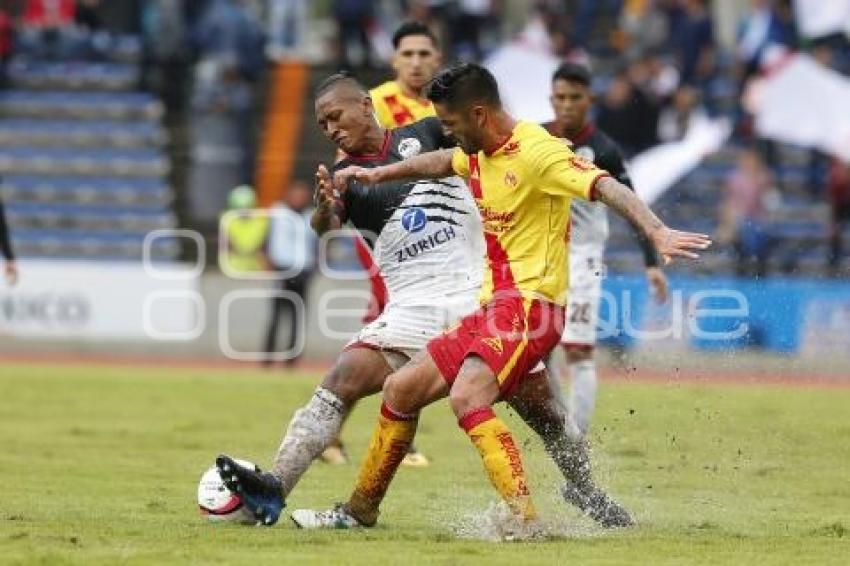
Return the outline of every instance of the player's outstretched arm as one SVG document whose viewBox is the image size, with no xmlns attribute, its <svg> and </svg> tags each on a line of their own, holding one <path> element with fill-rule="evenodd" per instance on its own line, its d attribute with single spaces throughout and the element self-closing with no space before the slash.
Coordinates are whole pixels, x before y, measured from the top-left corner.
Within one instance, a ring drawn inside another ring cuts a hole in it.
<svg viewBox="0 0 850 566">
<path fill-rule="evenodd" d="M 452 174 L 452 155 L 455 149 L 444 149 L 425 153 L 394 163 L 372 168 L 367 168 L 356 166 L 350 166 L 335 172 L 333 180 L 334 188 L 341 193 L 345 191 L 350 180 L 355 180 L 367 185 L 373 185 L 384 182 L 396 180 L 415 180 L 446 177 Z"/>
<path fill-rule="evenodd" d="M 597 198 L 638 227 L 652 242 L 665 263 L 670 263 L 676 256 L 696 260 L 699 256 L 697 252 L 710 247 L 711 241 L 708 235 L 674 230 L 666 226 L 636 194 L 623 184 L 610 177 L 602 177 L 595 186 Z"/>
<path fill-rule="evenodd" d="M 324 164 L 320 164 L 317 170 L 316 175 L 315 193 L 314 197 L 316 208 L 311 218 L 311 225 L 318 235 L 322 235 L 330 230 L 341 228 L 341 220 L 334 209 L 335 199 L 333 193 L 332 180 L 328 171 Z"/>
</svg>

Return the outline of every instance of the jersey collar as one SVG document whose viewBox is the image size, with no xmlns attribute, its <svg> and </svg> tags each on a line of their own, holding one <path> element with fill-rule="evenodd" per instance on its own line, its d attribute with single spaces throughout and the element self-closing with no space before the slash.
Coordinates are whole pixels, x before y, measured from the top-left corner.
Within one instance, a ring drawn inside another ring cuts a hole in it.
<svg viewBox="0 0 850 566">
<path fill-rule="evenodd" d="M 353 161 L 363 162 L 366 161 L 380 161 L 386 158 L 389 150 L 391 134 L 391 130 L 385 130 L 385 136 L 381 150 L 376 154 L 368 154 L 356 156 L 348 155 L 348 158 Z"/>
<path fill-rule="evenodd" d="M 592 136 L 595 131 L 595 125 L 591 122 L 587 122 L 575 135 L 575 136 L 569 140 L 575 145 L 580 145 L 586 143 L 588 139 Z"/>
</svg>

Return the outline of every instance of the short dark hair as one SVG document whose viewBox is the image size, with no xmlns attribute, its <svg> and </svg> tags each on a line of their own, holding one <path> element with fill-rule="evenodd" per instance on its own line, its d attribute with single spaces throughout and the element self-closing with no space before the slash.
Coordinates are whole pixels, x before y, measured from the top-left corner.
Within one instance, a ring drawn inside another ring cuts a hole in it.
<svg viewBox="0 0 850 566">
<path fill-rule="evenodd" d="M 340 84 L 346 83 L 360 91 L 366 94 L 368 90 L 349 71 L 342 70 L 327 77 L 319 83 L 314 92 L 314 98 L 318 99 L 321 95 Z"/>
<path fill-rule="evenodd" d="M 436 103 L 443 103 L 450 107 L 475 103 L 483 103 L 490 106 L 502 106 L 497 82 L 494 76 L 484 67 L 474 63 L 457 63 L 437 74 L 430 84 L 427 90 L 427 98 Z"/>
<path fill-rule="evenodd" d="M 580 84 L 587 87 L 591 86 L 591 75 L 589 70 L 586 66 L 574 63 L 563 63 L 557 68 L 552 77 L 552 82 L 559 80 L 564 80 L 568 82 Z"/>
<path fill-rule="evenodd" d="M 438 44 L 436 37 L 429 27 L 422 22 L 414 21 L 409 21 L 402 24 L 394 33 L 392 39 L 392 44 L 394 49 L 398 49 L 398 48 L 403 38 L 410 36 L 425 36 L 429 38 L 436 48 Z"/>
</svg>

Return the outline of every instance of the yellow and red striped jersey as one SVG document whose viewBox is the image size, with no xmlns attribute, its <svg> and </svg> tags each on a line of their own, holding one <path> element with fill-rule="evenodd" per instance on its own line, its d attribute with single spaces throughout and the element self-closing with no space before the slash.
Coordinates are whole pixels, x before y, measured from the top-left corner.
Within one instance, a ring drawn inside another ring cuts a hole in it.
<svg viewBox="0 0 850 566">
<path fill-rule="evenodd" d="M 508 139 L 492 151 L 468 155 L 458 148 L 453 155 L 452 166 L 456 173 L 466 178 L 478 206 L 483 222 L 487 254 L 487 264 L 481 294 L 481 303 L 488 302 L 495 292 L 519 292 L 524 298 L 541 298 L 561 305 L 565 304 L 569 274 L 565 268 L 568 251 L 568 228 L 572 198 L 592 200 L 594 187 L 598 179 L 608 174 L 592 163 L 574 154 L 564 142 L 552 136 L 536 123 L 519 121 Z"/>
<path fill-rule="evenodd" d="M 388 81 L 369 91 L 378 121 L 384 127 L 390 129 L 407 125 L 428 117 L 437 115 L 430 100 L 423 98 L 416 98 L 405 95 L 396 81 Z"/>
</svg>

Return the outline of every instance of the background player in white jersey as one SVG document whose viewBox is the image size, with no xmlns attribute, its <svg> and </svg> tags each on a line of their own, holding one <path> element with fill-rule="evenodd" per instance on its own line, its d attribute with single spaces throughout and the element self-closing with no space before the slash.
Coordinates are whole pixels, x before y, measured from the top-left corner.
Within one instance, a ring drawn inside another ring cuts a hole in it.
<svg viewBox="0 0 850 566">
<path fill-rule="evenodd" d="M 608 233 L 607 208 L 602 202 L 576 200 L 572 203 L 570 252 L 569 256 L 570 290 L 567 308 L 567 321 L 562 339 L 564 354 L 563 360 L 553 355 L 550 360 L 551 376 L 556 380 L 569 374 L 571 386 L 568 404 L 572 417 L 582 434 L 587 434 L 596 399 L 597 379 L 594 355 L 601 291 L 601 281 L 605 274 L 603 256 Z M 551 134 L 569 140 L 575 153 L 591 161 L 628 187 L 634 189 L 625 167 L 622 155 L 615 143 L 589 119 L 592 105 L 591 76 L 586 67 L 566 62 L 556 70 L 553 76 L 550 100 L 555 114 L 555 120 L 543 125 Z M 641 232 L 635 228 L 635 233 L 644 255 L 647 278 L 658 302 L 667 301 L 668 285 L 653 246 Z"/>
</svg>

